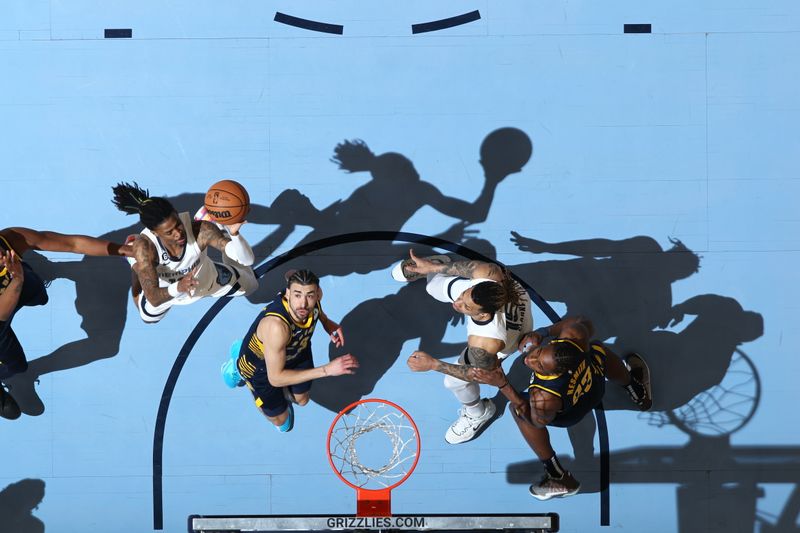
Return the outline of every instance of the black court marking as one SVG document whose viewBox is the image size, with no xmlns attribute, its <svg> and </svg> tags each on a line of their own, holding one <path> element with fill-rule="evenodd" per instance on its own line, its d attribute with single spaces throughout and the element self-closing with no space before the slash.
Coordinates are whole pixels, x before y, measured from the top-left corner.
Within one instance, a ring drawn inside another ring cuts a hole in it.
<svg viewBox="0 0 800 533">
<path fill-rule="evenodd" d="M 439 20 L 415 24 L 412 25 L 412 33 L 416 34 L 437 31 L 469 23 L 481 19 L 480 12 L 476 10 L 471 12 Z"/>
<path fill-rule="evenodd" d="M 601 500 L 600 513 L 601 526 L 610 526 L 610 464 L 609 443 L 606 418 L 605 419 L 604 408 L 602 401 L 594 410 L 597 423 L 600 454 L 600 496 Z"/>
<path fill-rule="evenodd" d="M 648 34 L 652 32 L 651 24 L 624 24 L 624 33 L 646 33 Z"/>
<path fill-rule="evenodd" d="M 163 445 L 166 420 L 171 400 L 177 381 L 189 355 L 202 334 L 213 319 L 233 298 L 219 298 L 200 320 L 190 334 L 178 354 L 163 389 L 154 430 L 153 459 L 153 500 L 154 530 L 163 530 Z M 473 250 L 440 238 L 407 232 L 371 231 L 344 234 L 317 240 L 295 248 L 260 265 L 255 270 L 255 275 L 259 279 L 272 270 L 290 261 L 312 252 L 335 246 L 352 243 L 372 241 L 393 241 L 416 244 L 422 244 L 447 250 L 469 259 L 501 264 Z M 607 493 L 608 481 L 608 438 L 604 415 L 598 416 L 598 428 L 601 456 L 606 456 L 605 471 L 601 459 L 601 516 L 609 516 L 608 500 L 602 497 L 603 490 Z M 512 272 L 512 276 L 527 290 L 533 303 L 553 322 L 557 322 L 561 318 L 553 309 L 534 289 Z"/>
<path fill-rule="evenodd" d="M 104 38 L 132 38 L 132 29 L 104 29 Z"/>
<path fill-rule="evenodd" d="M 343 35 L 343 25 L 332 24 L 315 21 L 292 16 L 277 11 L 274 17 L 274 21 L 288 25 L 308 30 L 325 33 Z"/>
</svg>

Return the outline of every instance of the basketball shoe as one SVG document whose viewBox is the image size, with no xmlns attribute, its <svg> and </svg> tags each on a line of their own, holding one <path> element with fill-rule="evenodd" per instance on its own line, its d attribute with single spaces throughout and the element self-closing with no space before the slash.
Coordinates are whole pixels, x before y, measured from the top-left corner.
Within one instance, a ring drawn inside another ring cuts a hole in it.
<svg viewBox="0 0 800 533">
<path fill-rule="evenodd" d="M 459 444 L 473 439 L 482 427 L 492 418 L 496 411 L 495 403 L 485 398 L 481 400 L 484 407 L 484 413 L 478 417 L 473 417 L 468 414 L 465 405 L 460 408 L 458 418 L 448 429 L 445 435 L 445 440 L 451 444 Z"/>
<path fill-rule="evenodd" d="M 632 401 L 637 404 L 641 411 L 648 411 L 652 406 L 652 393 L 650 381 L 650 374 L 648 365 L 638 353 L 633 353 L 625 358 L 624 363 L 631 375 L 632 383 L 625 387 Z"/>
<path fill-rule="evenodd" d="M 12 396 L 6 390 L 5 386 L 0 382 L 0 416 L 7 419 L 12 420 L 19 418 L 21 413 L 20 407 Z"/>
<path fill-rule="evenodd" d="M 530 485 L 529 492 L 533 497 L 543 501 L 555 498 L 567 497 L 576 494 L 580 489 L 580 483 L 572 476 L 570 472 L 565 471 L 561 478 L 555 478 L 546 472 L 538 483 Z"/>
<path fill-rule="evenodd" d="M 223 380 L 229 388 L 234 388 L 244 386 L 244 382 L 239 373 L 236 362 L 240 352 L 242 341 L 238 340 L 231 345 L 229 357 L 221 367 L 221 372 Z"/>
</svg>

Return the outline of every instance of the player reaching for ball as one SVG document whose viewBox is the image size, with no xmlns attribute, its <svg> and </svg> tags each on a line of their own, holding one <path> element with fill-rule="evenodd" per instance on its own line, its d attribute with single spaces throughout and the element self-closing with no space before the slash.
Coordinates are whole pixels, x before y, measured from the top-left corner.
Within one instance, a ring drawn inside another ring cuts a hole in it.
<svg viewBox="0 0 800 533">
<path fill-rule="evenodd" d="M 132 266 L 132 297 L 145 323 L 158 323 L 173 305 L 186 305 L 205 297 L 231 297 L 249 294 L 257 288 L 258 283 L 251 266 L 255 258 L 251 247 L 239 233 L 244 220 L 224 226 L 224 230 L 209 221 L 194 221 L 188 213 L 178 213 L 169 201 L 160 197 L 153 197 L 138 185 L 122 182 L 113 187 L 114 205 L 127 214 L 138 214 L 145 228 L 133 241 L 133 258 L 128 259 Z M 222 264 L 214 262 L 207 256 L 206 249 L 208 245 L 222 252 Z"/>
</svg>

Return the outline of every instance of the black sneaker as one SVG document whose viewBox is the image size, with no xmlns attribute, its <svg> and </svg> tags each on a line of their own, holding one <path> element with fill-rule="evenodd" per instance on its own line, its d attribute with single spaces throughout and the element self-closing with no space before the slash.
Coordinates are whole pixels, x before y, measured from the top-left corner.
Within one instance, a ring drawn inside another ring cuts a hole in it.
<svg viewBox="0 0 800 533">
<path fill-rule="evenodd" d="M 7 419 L 12 420 L 19 418 L 21 414 L 19 406 L 12 396 L 6 390 L 4 385 L 0 384 L 0 416 Z"/>
<path fill-rule="evenodd" d="M 633 383 L 626 388 L 633 402 L 636 403 L 641 411 L 648 411 L 652 406 L 652 393 L 650 381 L 650 374 L 648 365 L 640 355 L 636 353 L 632 353 L 625 359 L 625 363 L 635 384 Z"/>
<path fill-rule="evenodd" d="M 570 496 L 579 492 L 580 488 L 580 483 L 566 470 L 561 478 L 555 478 L 545 473 L 539 482 L 531 485 L 528 490 L 533 497 L 543 501 L 555 498 L 561 498 Z"/>
</svg>

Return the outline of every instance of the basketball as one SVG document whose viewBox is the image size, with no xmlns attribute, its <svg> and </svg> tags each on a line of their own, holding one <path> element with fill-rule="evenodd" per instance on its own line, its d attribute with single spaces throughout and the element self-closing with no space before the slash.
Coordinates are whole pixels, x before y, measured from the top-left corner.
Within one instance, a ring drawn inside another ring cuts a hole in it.
<svg viewBox="0 0 800 533">
<path fill-rule="evenodd" d="M 208 190 L 205 197 L 205 207 L 208 214 L 212 216 L 215 221 L 227 225 L 238 223 L 244 220 L 249 210 L 250 201 L 248 193 L 244 187 L 236 181 L 230 180 L 222 180 L 212 185 Z"/>
</svg>

